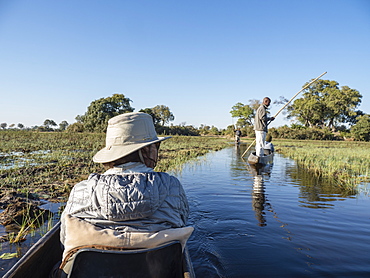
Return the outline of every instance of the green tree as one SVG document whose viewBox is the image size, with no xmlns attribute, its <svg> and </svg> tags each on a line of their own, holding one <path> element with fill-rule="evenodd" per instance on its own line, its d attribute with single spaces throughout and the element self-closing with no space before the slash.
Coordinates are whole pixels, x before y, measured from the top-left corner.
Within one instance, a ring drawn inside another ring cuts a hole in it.
<svg viewBox="0 0 370 278">
<path fill-rule="evenodd" d="M 353 117 L 359 114 L 355 109 L 361 102 L 362 95 L 357 90 L 349 88 L 348 86 L 342 86 L 340 89 L 338 82 L 327 80 L 319 80 L 303 91 L 303 98 L 296 99 L 292 105 L 288 109 L 289 113 L 288 118 L 295 118 L 307 127 L 327 127 L 333 130 L 339 125 L 343 123 L 349 123 L 353 122 Z"/>
<path fill-rule="evenodd" d="M 199 128 L 198 129 L 198 130 L 201 135 L 205 135 L 209 134 L 211 127 L 207 125 L 201 124 Z"/>
<path fill-rule="evenodd" d="M 83 123 L 83 121 L 84 115 L 77 115 L 75 118 L 75 120 L 79 123 Z"/>
<path fill-rule="evenodd" d="M 254 110 L 251 105 L 244 105 L 243 103 L 239 102 L 233 106 L 231 111 L 230 112 L 233 118 L 238 118 L 236 125 L 238 127 L 242 128 L 252 124 L 252 120 L 253 120 L 255 114 Z M 252 102 L 253 100 L 249 101 Z"/>
<path fill-rule="evenodd" d="M 17 123 L 19 124 L 17 125 L 19 129 L 23 129 L 24 127 L 25 126 L 21 123 Z"/>
<path fill-rule="evenodd" d="M 59 125 L 59 129 L 63 131 L 66 130 L 66 129 L 68 126 L 69 125 L 67 121 L 62 121 Z"/>
<path fill-rule="evenodd" d="M 163 126 L 170 121 L 172 121 L 174 120 L 174 116 L 170 110 L 168 106 L 162 105 L 158 105 L 152 108 L 152 110 L 154 116 L 153 118 L 159 119 L 161 123 L 162 127 Z"/>
<path fill-rule="evenodd" d="M 213 126 L 212 126 L 209 131 L 210 134 L 213 135 L 219 135 L 220 133 L 217 127 Z"/>
<path fill-rule="evenodd" d="M 127 98 L 122 94 L 114 94 L 113 96 L 105 98 L 101 98 L 92 102 L 89 106 L 86 113 L 82 116 L 77 116 L 76 118 L 83 122 L 85 130 L 91 132 L 104 132 L 107 126 L 108 120 L 113 117 L 124 113 L 133 112 L 135 108 L 132 108 L 130 104 L 131 100 Z"/>
<path fill-rule="evenodd" d="M 81 122 L 78 122 L 74 123 L 70 125 L 68 125 L 68 127 L 66 129 L 67 132 L 72 132 L 70 133 L 79 132 L 83 132 L 84 130 L 84 124 Z"/>
<path fill-rule="evenodd" d="M 7 123 L 1 123 L 0 126 L 3 130 L 4 129 L 7 127 Z"/>
<path fill-rule="evenodd" d="M 364 114 L 366 115 L 359 116 L 358 119 L 357 123 L 351 128 L 351 132 L 356 140 L 365 141 L 370 141 L 370 114 Z"/>
<path fill-rule="evenodd" d="M 223 129 L 222 135 L 226 135 L 231 136 L 233 137 L 235 134 L 235 126 L 233 125 L 229 125 L 224 131 Z"/>
<path fill-rule="evenodd" d="M 46 128 L 48 131 L 50 128 L 50 126 L 57 126 L 57 125 L 54 120 L 46 119 L 43 124 Z"/>
</svg>

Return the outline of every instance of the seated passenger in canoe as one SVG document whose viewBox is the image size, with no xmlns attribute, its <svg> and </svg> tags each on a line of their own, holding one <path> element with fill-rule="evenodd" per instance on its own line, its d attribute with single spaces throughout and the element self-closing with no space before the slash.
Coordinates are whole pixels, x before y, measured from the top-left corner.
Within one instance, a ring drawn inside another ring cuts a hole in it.
<svg viewBox="0 0 370 278">
<path fill-rule="evenodd" d="M 189 211 L 188 201 L 180 181 L 175 177 L 166 173 L 154 171 L 158 158 L 158 153 L 161 142 L 172 137 L 157 137 L 151 116 L 145 113 L 135 112 L 118 115 L 109 120 L 106 135 L 106 146 L 95 154 L 93 158 L 94 162 L 103 164 L 106 170 L 103 174 L 91 174 L 88 179 L 76 184 L 73 188 L 61 217 L 61 241 L 65 248 L 63 255 L 64 259 L 68 256 L 68 252 L 74 248 L 85 245 L 109 245 L 134 249 L 138 248 L 153 247 L 167 241 L 178 239 L 184 245 L 187 239 L 193 231 L 193 227 L 186 227 Z"/>
<path fill-rule="evenodd" d="M 274 146 L 271 141 L 272 141 L 272 136 L 269 134 L 267 134 L 266 137 L 265 146 L 264 144 L 264 149 L 269 151 L 269 153 L 273 153 L 274 151 Z"/>
</svg>

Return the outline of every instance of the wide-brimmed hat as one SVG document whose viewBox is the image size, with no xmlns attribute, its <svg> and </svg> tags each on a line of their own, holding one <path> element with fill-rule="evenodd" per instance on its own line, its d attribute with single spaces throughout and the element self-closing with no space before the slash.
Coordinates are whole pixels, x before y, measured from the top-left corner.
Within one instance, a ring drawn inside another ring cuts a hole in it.
<svg viewBox="0 0 370 278">
<path fill-rule="evenodd" d="M 131 113 L 125 113 L 114 117 L 109 120 L 106 135 L 106 146 L 95 154 L 92 161 L 99 163 L 104 163 L 111 162 L 128 155 L 148 145 L 171 138 L 172 137 L 157 137 L 152 117 L 148 114 L 140 112 L 135 112 Z"/>
</svg>

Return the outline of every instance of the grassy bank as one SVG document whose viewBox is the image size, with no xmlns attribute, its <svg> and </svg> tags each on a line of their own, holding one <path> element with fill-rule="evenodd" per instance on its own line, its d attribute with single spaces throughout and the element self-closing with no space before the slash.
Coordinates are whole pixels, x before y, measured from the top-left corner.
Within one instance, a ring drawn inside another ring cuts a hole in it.
<svg viewBox="0 0 370 278">
<path fill-rule="evenodd" d="M 44 133 L 24 131 L 0 131 L 0 139 L 2 143 L 0 147 L 0 189 L 5 189 L 36 193 L 43 198 L 51 200 L 55 198 L 60 200 L 65 198 L 73 185 L 77 182 L 87 178 L 90 173 L 100 173 L 104 171 L 101 165 L 92 162 L 93 155 L 105 145 L 105 134 L 67 133 L 58 133 L 54 132 Z M 210 151 L 219 150 L 229 145 L 225 139 L 208 137 L 194 137 L 176 136 L 161 143 L 160 158 L 156 171 L 166 171 L 179 168 L 186 161 L 205 154 Z"/>
<path fill-rule="evenodd" d="M 274 140 L 274 144 L 278 152 L 297 161 L 298 165 L 305 167 L 310 172 L 320 177 L 323 177 L 333 181 L 344 188 L 352 188 L 363 182 L 370 183 L 370 142 L 336 141 L 318 141 L 306 140 L 302 141 L 298 140 Z"/>
</svg>

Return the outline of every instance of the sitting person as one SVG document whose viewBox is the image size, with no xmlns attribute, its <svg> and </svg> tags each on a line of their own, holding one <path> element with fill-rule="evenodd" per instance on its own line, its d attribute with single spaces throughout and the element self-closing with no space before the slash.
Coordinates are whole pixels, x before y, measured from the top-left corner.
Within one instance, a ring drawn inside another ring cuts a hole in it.
<svg viewBox="0 0 370 278">
<path fill-rule="evenodd" d="M 272 136 L 269 134 L 267 134 L 266 137 L 266 139 L 264 147 L 265 150 L 269 150 L 271 152 L 269 153 L 274 152 L 274 146 L 271 142 L 272 140 Z"/>
<path fill-rule="evenodd" d="M 188 202 L 183 187 L 177 178 L 166 173 L 153 171 L 157 161 L 160 142 L 171 137 L 158 138 L 153 123 L 152 117 L 146 113 L 134 112 L 116 116 L 109 120 L 106 135 L 106 147 L 96 153 L 92 160 L 97 163 L 102 163 L 107 170 L 102 174 L 91 174 L 88 179 L 76 184 L 73 188 L 61 217 L 61 242 L 68 245 L 68 249 L 74 247 L 65 240 L 73 241 L 72 235 L 68 234 L 69 230 L 67 226 L 73 223 L 77 225 L 84 225 L 89 228 L 81 228 L 84 232 L 90 229 L 94 233 L 104 229 L 106 235 L 111 233 L 120 238 L 120 245 L 125 245 L 122 240 L 122 235 L 150 233 L 151 234 L 165 230 L 184 227 L 187 221 L 189 210 Z M 92 236 L 92 244 L 99 244 L 99 236 Z M 131 247 L 135 247 L 130 240 L 125 240 Z M 75 237 L 81 236 L 83 240 L 87 237 L 78 235 L 78 228 Z"/>
</svg>

